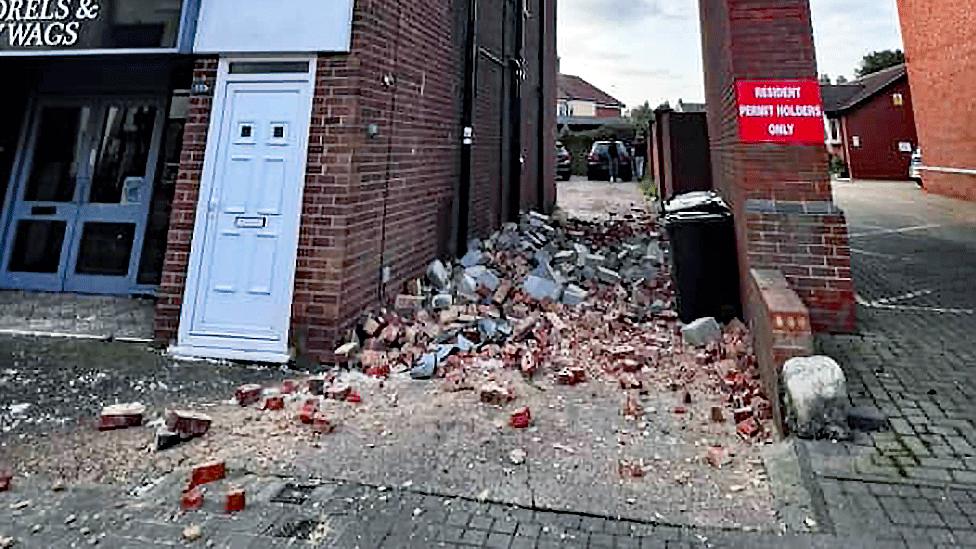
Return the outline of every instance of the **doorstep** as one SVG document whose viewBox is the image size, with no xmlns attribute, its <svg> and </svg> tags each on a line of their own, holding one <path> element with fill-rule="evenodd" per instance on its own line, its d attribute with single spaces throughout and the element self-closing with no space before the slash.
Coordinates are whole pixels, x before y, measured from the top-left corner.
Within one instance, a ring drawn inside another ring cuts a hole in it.
<svg viewBox="0 0 976 549">
<path fill-rule="evenodd" d="M 0 291 L 0 335 L 13 335 L 86 339 L 109 339 L 134 342 L 151 342 L 153 335 L 154 300 L 145 298 L 14 291 Z"/>
</svg>

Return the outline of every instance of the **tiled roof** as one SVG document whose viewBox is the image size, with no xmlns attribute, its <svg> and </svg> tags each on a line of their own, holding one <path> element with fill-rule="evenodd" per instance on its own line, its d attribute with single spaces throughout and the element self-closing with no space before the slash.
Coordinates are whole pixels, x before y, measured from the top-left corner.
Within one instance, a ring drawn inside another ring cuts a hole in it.
<svg viewBox="0 0 976 549">
<path fill-rule="evenodd" d="M 834 85 L 822 85 L 821 87 L 824 103 L 826 113 L 839 113 L 851 109 L 866 100 L 874 96 L 893 83 L 905 77 L 907 73 L 905 64 L 900 64 L 844 84 Z"/>
<path fill-rule="evenodd" d="M 592 101 L 603 106 L 610 106 L 623 108 L 625 105 L 620 101 L 581 78 L 577 76 L 560 74 L 558 82 L 559 99 L 568 100 L 575 100 Z"/>
</svg>

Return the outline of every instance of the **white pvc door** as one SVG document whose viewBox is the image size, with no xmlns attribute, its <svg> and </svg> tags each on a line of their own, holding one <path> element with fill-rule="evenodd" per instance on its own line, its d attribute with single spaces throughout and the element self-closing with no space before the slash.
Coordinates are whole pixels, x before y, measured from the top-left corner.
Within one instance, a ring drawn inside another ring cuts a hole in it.
<svg viewBox="0 0 976 549">
<path fill-rule="evenodd" d="M 223 84 L 221 109 L 218 138 L 208 145 L 210 185 L 206 197 L 201 193 L 181 328 L 178 354 L 275 361 L 287 360 L 289 319 L 295 267 L 311 103 L 309 83 L 296 82 L 227 81 Z"/>
</svg>

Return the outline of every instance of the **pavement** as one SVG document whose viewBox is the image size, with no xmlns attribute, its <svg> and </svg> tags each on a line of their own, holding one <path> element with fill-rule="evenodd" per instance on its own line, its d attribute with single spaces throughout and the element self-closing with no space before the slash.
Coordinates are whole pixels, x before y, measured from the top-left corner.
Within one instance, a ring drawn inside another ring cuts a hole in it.
<svg viewBox="0 0 976 549">
<path fill-rule="evenodd" d="M 703 437 L 695 427 L 664 414 L 649 414 L 646 436 L 637 437 L 599 387 L 532 396 L 544 410 L 536 431 L 514 434 L 498 430 L 499 412 L 460 401 L 470 395 L 438 395 L 423 384 L 353 380 L 364 395 L 361 407 L 335 404 L 342 428 L 325 439 L 295 430 L 290 419 L 272 419 L 225 402 L 234 386 L 247 380 L 270 384 L 298 373 L 217 363 L 176 363 L 142 344 L 0 336 L 0 402 L 31 404 L 19 418 L 9 413 L 0 437 L 0 462 L 24 465 L 11 491 L 0 493 L 0 548 L 9 535 L 17 547 L 304 546 L 361 547 L 976 547 L 976 493 L 973 427 L 973 354 L 967 347 L 976 299 L 967 289 L 976 239 L 976 206 L 920 193 L 909 184 L 837 184 L 837 199 L 849 216 L 859 301 L 859 334 L 821 337 L 817 344 L 846 368 L 854 404 L 875 407 L 885 415 L 887 425 L 881 432 L 859 432 L 852 443 L 789 442 L 766 446 L 728 470 L 712 470 L 699 462 Z M 91 430 L 91 416 L 103 403 L 136 399 L 148 403 L 154 414 L 171 405 L 206 406 L 217 427 L 204 438 L 158 455 L 148 451 L 146 428 L 99 434 Z M 560 205 L 584 216 L 609 208 L 625 213 L 641 195 L 635 184 L 559 183 Z M 190 468 L 213 454 L 227 460 L 229 478 L 209 488 L 202 511 L 180 513 L 177 504 Z M 644 482 L 620 481 L 608 470 L 622 452 L 643 454 L 658 465 Z M 233 515 L 222 512 L 222 492 L 233 485 L 247 488 L 248 509 Z M 521 468 L 508 461 L 512 448 L 525 448 L 529 457 Z M 663 410 L 674 395 L 651 394 L 646 405 Z M 672 480 L 677 469 L 700 475 L 686 486 Z M 201 538 L 191 542 L 184 537 L 185 527 L 199 525 Z M 729 487 L 732 481 L 750 485 L 747 497 Z M 613 448 L 625 436 L 634 447 Z M 57 421 L 31 421 L 34 412 Z"/>
<path fill-rule="evenodd" d="M 858 531 L 869 525 L 889 537 L 893 547 L 903 544 L 922 547 L 976 545 L 976 353 L 972 344 L 976 326 L 976 293 L 971 290 L 976 275 L 976 204 L 927 194 L 912 183 L 859 181 L 834 184 L 835 198 L 847 214 L 850 227 L 853 269 L 858 301 L 858 334 L 819 337 L 820 351 L 837 359 L 846 372 L 853 405 L 878 409 L 889 424 L 882 432 L 858 433 L 853 444 L 809 443 L 803 448 L 822 492 L 823 504 L 836 531 Z"/>
</svg>

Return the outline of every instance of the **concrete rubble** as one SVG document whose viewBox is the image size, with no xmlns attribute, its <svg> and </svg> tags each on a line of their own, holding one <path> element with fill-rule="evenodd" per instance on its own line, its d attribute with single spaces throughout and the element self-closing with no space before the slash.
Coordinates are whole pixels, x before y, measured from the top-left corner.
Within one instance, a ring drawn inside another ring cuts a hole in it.
<svg viewBox="0 0 976 549">
<path fill-rule="evenodd" d="M 821 356 L 792 358 L 783 367 L 782 375 L 785 392 L 785 402 L 788 411 L 787 422 L 791 432 L 802 438 L 822 438 L 845 439 L 850 437 L 848 418 L 850 403 L 848 396 L 845 376 L 840 366 L 831 357 Z"/>
</svg>

